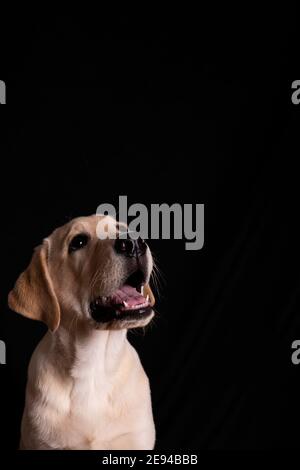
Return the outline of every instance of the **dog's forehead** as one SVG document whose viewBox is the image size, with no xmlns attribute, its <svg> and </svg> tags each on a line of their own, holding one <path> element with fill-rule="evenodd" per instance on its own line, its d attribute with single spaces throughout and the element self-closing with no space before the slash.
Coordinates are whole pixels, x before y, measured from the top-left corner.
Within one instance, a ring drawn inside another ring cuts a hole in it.
<svg viewBox="0 0 300 470">
<path fill-rule="evenodd" d="M 60 240 L 65 239 L 68 235 L 72 236 L 74 234 L 82 232 L 87 232 L 92 235 L 96 235 L 97 225 L 99 222 L 105 220 L 105 224 L 107 224 L 110 226 L 115 227 L 117 222 L 114 218 L 110 216 L 100 215 L 93 215 L 89 216 L 79 217 L 73 219 L 62 226 L 61 226 L 54 230 L 48 238 L 52 240 Z"/>
</svg>

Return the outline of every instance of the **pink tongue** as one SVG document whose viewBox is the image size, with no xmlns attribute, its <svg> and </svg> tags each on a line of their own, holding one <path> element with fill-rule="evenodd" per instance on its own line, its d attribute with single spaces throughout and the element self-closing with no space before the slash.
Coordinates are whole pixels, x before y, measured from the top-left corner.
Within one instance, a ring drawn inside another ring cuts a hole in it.
<svg viewBox="0 0 300 470">
<path fill-rule="evenodd" d="M 125 285 L 121 287 L 123 288 L 118 289 L 111 297 L 111 302 L 113 305 L 117 305 L 122 304 L 123 300 L 127 303 L 128 307 L 134 307 L 137 305 L 145 303 L 145 299 L 135 288 L 128 285 Z"/>
</svg>

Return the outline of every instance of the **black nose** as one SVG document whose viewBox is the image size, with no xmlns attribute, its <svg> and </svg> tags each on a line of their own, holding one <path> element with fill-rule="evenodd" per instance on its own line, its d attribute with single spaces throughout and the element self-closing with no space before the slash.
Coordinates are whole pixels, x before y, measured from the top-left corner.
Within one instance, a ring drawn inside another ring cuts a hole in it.
<svg viewBox="0 0 300 470">
<path fill-rule="evenodd" d="M 129 257 L 138 256 L 142 256 L 145 252 L 147 248 L 147 244 L 146 243 L 143 239 L 139 237 L 137 240 L 130 238 L 128 234 L 127 235 L 128 238 L 124 239 L 122 239 L 118 238 L 115 242 L 115 249 L 117 253 L 122 254 Z"/>
</svg>

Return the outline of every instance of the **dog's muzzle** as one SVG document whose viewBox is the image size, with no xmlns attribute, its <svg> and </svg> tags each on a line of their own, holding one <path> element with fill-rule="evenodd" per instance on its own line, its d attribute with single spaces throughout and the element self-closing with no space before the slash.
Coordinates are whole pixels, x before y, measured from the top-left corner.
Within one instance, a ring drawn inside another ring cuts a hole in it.
<svg viewBox="0 0 300 470">
<path fill-rule="evenodd" d="M 114 249 L 117 254 L 129 258 L 136 258 L 135 266 L 137 266 L 135 270 L 120 287 L 108 296 L 100 296 L 94 299 L 90 305 L 90 313 L 92 318 L 98 323 L 109 322 L 115 320 L 141 319 L 148 316 L 153 315 L 153 306 L 155 302 L 154 296 L 147 282 L 147 277 L 145 265 L 146 261 L 145 255 L 148 246 L 142 238 L 134 239 L 130 237 L 128 233 L 126 233 L 127 238 L 118 238 L 115 242 Z"/>
</svg>

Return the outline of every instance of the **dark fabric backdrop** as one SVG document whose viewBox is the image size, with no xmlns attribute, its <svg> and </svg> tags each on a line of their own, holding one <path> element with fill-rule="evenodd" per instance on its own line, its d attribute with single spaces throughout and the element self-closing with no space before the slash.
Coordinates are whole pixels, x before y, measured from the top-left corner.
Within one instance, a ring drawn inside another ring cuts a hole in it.
<svg viewBox="0 0 300 470">
<path fill-rule="evenodd" d="M 138 351 L 151 382 L 154 414 L 157 430 L 157 449 L 250 449 L 295 448 L 299 447 L 300 397 L 300 368 L 291 363 L 291 343 L 300 337 L 298 238 L 297 231 L 299 189 L 297 171 L 300 108 L 291 104 L 291 82 L 297 79 L 297 24 L 293 17 L 274 23 L 269 19 L 231 22 L 205 18 L 196 13 L 142 14 L 59 14 L 35 17 L 27 10 L 27 16 L 11 17 L 9 25 L 2 33 L 3 48 L 0 76 L 7 84 L 7 105 L 1 107 L 0 145 L 2 174 L 1 197 L 1 297 L 0 338 L 7 344 L 7 366 L 0 366 L 1 388 L 0 410 L 3 448 L 16 449 L 18 442 L 28 361 L 35 346 L 45 331 L 44 326 L 22 318 L 7 309 L 7 294 L 19 274 L 29 261 L 33 248 L 58 225 L 75 216 L 92 214 L 101 202 L 117 203 L 119 195 L 126 194 L 130 203 L 205 203 L 205 246 L 200 252 L 185 251 L 183 241 L 149 241 L 159 261 L 163 276 L 156 320 L 145 336 L 136 332 L 128 336 Z"/>
</svg>

